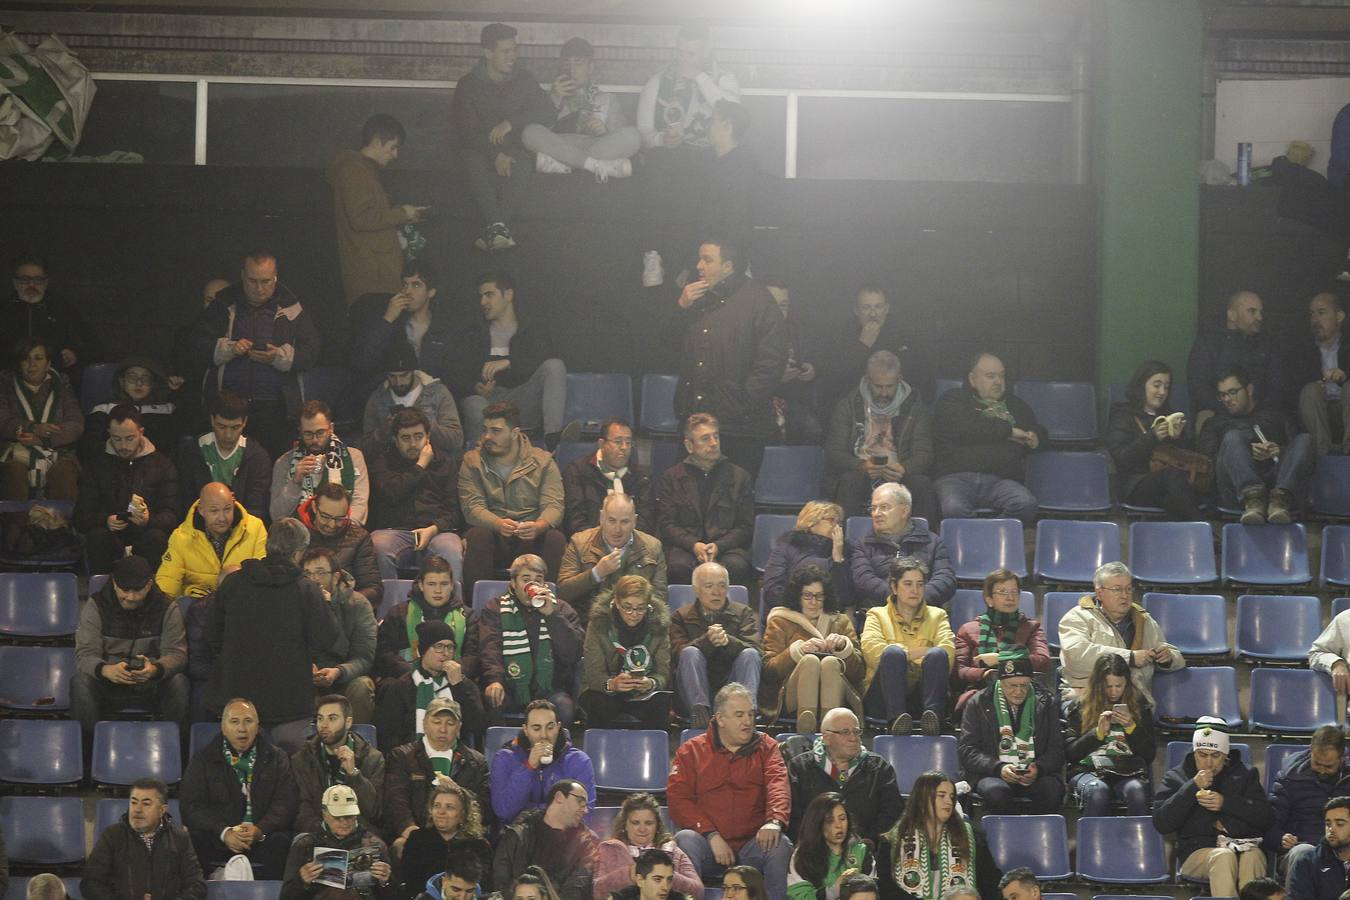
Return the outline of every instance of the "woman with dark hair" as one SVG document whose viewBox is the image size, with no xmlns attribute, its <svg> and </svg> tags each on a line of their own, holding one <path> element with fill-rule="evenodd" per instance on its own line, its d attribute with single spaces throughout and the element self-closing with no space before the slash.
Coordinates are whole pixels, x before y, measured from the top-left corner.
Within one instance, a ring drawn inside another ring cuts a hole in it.
<svg viewBox="0 0 1350 900">
<path fill-rule="evenodd" d="M 748 865 L 736 865 L 727 869 L 723 876 L 723 893 L 727 900 L 767 900 L 762 872 Z"/>
<path fill-rule="evenodd" d="M 477 679 L 479 658 L 476 616 L 465 605 L 455 582 L 450 563 L 441 556 L 429 555 L 424 558 L 406 602 L 395 605 L 386 615 L 378 630 L 374 675 L 381 678 L 395 678 L 412 670 L 421 654 L 416 635 L 417 625 L 428 619 L 447 622 L 455 633 L 457 646 L 454 658 L 461 661 L 466 678 Z"/>
<path fill-rule="evenodd" d="M 75 501 L 77 495 L 79 467 L 74 453 L 84 429 L 79 400 L 66 377 L 53 368 L 52 352 L 43 338 L 29 337 L 19 342 L 12 369 L 0 373 L 0 500 L 28 500 L 31 490 L 41 490 L 47 499 Z"/>
<path fill-rule="evenodd" d="M 486 839 L 480 807 L 476 796 L 472 791 L 447 777 L 438 776 L 429 790 L 427 809 L 429 827 L 412 830 L 402 850 L 401 874 L 408 893 L 414 895 L 423 888 L 430 878 L 445 870 L 446 859 L 453 852 L 470 851 L 479 858 L 481 865 L 480 886 L 485 893 L 492 891 L 492 848 Z"/>
<path fill-rule="evenodd" d="M 1067 729 L 1065 757 L 1068 762 L 1068 783 L 1079 795 L 1084 816 L 1107 816 L 1113 797 L 1124 803 L 1130 816 L 1150 815 L 1151 797 L 1150 771 L 1156 752 L 1152 707 L 1132 682 L 1126 657 L 1105 652 L 1096 660 L 1080 700 L 1071 701 L 1066 708 Z"/>
<path fill-rule="evenodd" d="M 1049 671 L 1050 654 L 1041 623 L 1024 615 L 1020 610 L 1020 577 L 1008 569 L 1000 568 L 989 573 L 984 579 L 982 593 L 987 609 L 973 621 L 961 624 L 955 635 L 955 663 L 956 679 L 964 689 L 955 705 L 956 715 L 961 714 L 967 701 L 979 689 L 993 683 L 997 676 L 998 653 L 1022 647 L 1028 652 L 1034 672 Z"/>
<path fill-rule="evenodd" d="M 847 706 L 862 718 L 861 692 L 865 668 L 858 639 L 851 617 L 839 611 L 834 586 L 827 572 L 816 565 L 805 565 L 794 571 L 783 596 L 783 605 L 771 609 L 765 628 L 759 702 L 762 713 L 773 721 L 784 711 L 796 713 L 798 733 L 813 734 L 825 712 L 839 706 Z"/>
<path fill-rule="evenodd" d="M 671 890 L 694 900 L 702 900 L 704 886 L 691 860 L 677 845 L 663 823 L 659 801 L 651 793 L 641 792 L 627 796 L 614 820 L 612 835 L 599 844 L 593 875 L 593 900 L 603 900 L 632 883 L 631 870 L 635 858 L 644 850 L 652 848 L 660 849 L 670 854 L 674 861 L 675 869 Z"/>
<path fill-rule="evenodd" d="M 506 900 L 560 900 L 559 894 L 545 870 L 536 865 L 530 865 L 513 881 L 506 895 Z"/>
<path fill-rule="evenodd" d="M 761 619 L 782 602 L 791 576 L 804 565 L 816 566 L 828 572 L 828 580 L 832 583 L 837 604 L 841 607 L 851 605 L 851 580 L 847 561 L 848 553 L 844 537 L 844 513 L 842 507 L 832 502 L 814 500 L 806 503 L 799 512 L 793 529 L 780 537 L 773 547 L 765 564 L 760 599 Z"/>
<path fill-rule="evenodd" d="M 803 814 L 798 841 L 791 858 L 787 878 L 788 900 L 837 900 L 841 882 L 856 874 L 872 875 L 876 868 L 870 849 L 854 832 L 851 819 L 841 795 L 835 791 L 814 797 Z"/>
<path fill-rule="evenodd" d="M 1191 483 L 1185 470 L 1170 465 L 1153 471 L 1154 451 L 1161 447 L 1190 448 L 1194 437 L 1184 415 L 1177 421 L 1170 402 L 1172 372 L 1167 363 L 1148 359 L 1137 368 L 1127 384 L 1125 401 L 1112 405 L 1108 418 L 1105 442 L 1116 467 L 1118 493 L 1125 502 L 1143 506 L 1162 507 L 1172 519 L 1189 521 L 1202 518 L 1200 493 Z"/>
<path fill-rule="evenodd" d="M 922 774 L 914 782 L 903 816 L 883 839 L 880 852 L 881 883 L 883 896 L 914 898 L 918 900 L 938 900 L 951 888 L 976 886 L 976 861 L 977 847 L 973 828 L 959 811 L 953 779 L 941 772 L 931 771 Z"/>
</svg>

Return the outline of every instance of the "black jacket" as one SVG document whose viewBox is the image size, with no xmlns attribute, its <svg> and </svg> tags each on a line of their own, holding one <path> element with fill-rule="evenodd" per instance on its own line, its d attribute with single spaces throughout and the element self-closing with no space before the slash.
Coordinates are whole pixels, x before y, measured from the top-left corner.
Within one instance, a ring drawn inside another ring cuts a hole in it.
<svg viewBox="0 0 1350 900">
<path fill-rule="evenodd" d="M 1290 417 L 1275 406 L 1260 403 L 1250 414 L 1243 416 L 1234 416 L 1221 408 L 1203 427 L 1197 440 L 1197 450 L 1212 458 L 1216 457 L 1222 442 L 1227 433 L 1234 430 L 1245 433 L 1244 441 L 1257 441 L 1254 428 L 1259 426 L 1266 438 L 1285 448 L 1292 437 L 1298 433 Z"/>
<path fill-rule="evenodd" d="M 1193 413 L 1208 410 L 1222 411 L 1223 407 L 1217 396 L 1217 384 L 1221 371 L 1239 365 L 1257 386 L 1257 396 L 1283 404 L 1285 397 L 1285 389 L 1275 343 L 1268 333 L 1249 336 L 1225 326 L 1207 328 L 1198 335 L 1188 355 L 1187 368 L 1187 381 Z"/>
<path fill-rule="evenodd" d="M 564 527 L 569 535 L 597 526 L 599 521 L 600 508 L 612 485 L 610 480 L 601 473 L 593 452 L 571 461 L 562 471 L 565 496 Z M 638 529 L 646 531 L 656 529 L 652 492 L 652 482 L 646 470 L 638 467 L 634 458 L 630 463 L 627 474 L 621 479 L 626 494 L 634 499 L 638 516 Z"/>
<path fill-rule="evenodd" d="M 291 758 L 291 772 L 297 787 L 297 812 L 293 828 L 298 832 L 318 831 L 322 826 L 322 795 L 330 785 L 328 759 L 319 739 L 316 735 L 309 739 Z M 342 776 L 342 783 L 352 787 L 362 813 L 359 821 L 366 828 L 376 828 L 380 822 L 381 800 L 387 763 L 382 753 L 358 734 L 350 733 L 357 772 L 350 776 Z"/>
<path fill-rule="evenodd" d="M 412 823 L 423 829 L 429 828 L 428 802 L 435 773 L 422 741 L 414 740 L 394 748 L 386 754 L 382 819 L 385 833 L 392 842 Z M 491 825 L 495 820 L 490 794 L 490 781 L 487 761 L 481 753 L 469 747 L 461 740 L 451 767 L 451 776 L 453 780 L 473 793 L 477 798 L 484 825 Z"/>
<path fill-rule="evenodd" d="M 822 388 L 827 394 L 823 399 L 832 405 L 848 392 L 856 392 L 860 381 L 865 376 L 867 360 L 873 353 L 884 350 L 894 353 L 901 360 L 903 378 L 931 403 L 933 399 L 932 386 L 933 370 L 924 352 L 928 341 L 920 336 L 914 317 L 906 318 L 894 304 L 880 330 L 877 338 L 869 348 L 860 341 L 861 326 L 852 314 L 846 315 L 844 327 L 834 335 L 830 352 L 819 354 L 823 377 Z"/>
<path fill-rule="evenodd" d="M 374 675 L 380 678 L 395 678 L 412 670 L 418 658 L 404 659 L 405 650 L 412 657 L 407 628 L 409 604 L 416 604 L 420 609 L 422 619 L 443 621 L 453 609 L 463 609 L 466 619 L 464 643 L 456 657 L 460 662 L 467 677 L 476 679 L 480 671 L 480 659 L 476 613 L 464 605 L 462 597 L 457 593 L 442 607 L 433 607 L 424 602 L 419 586 L 414 582 L 407 602 L 398 604 L 389 611 L 378 627 Z"/>
<path fill-rule="evenodd" d="M 312 663 L 317 654 L 332 647 L 340 637 L 337 623 L 320 589 L 290 561 L 270 555 L 260 560 L 246 560 L 239 571 L 225 578 L 210 605 L 207 639 L 215 658 L 205 700 L 209 710 L 219 710 L 233 697 L 253 698 L 263 727 L 313 716 L 314 706 Z"/>
<path fill-rule="evenodd" d="M 544 810 L 528 810 L 520 815 L 515 822 L 503 829 L 494 855 L 493 876 L 496 885 L 508 885 L 534 862 L 534 849 L 539 829 L 547 827 L 543 823 Z M 583 823 L 565 834 L 575 850 L 568 857 L 573 864 L 566 870 L 548 872 L 561 900 L 591 900 L 593 875 L 598 844 L 597 836 Z"/>
<path fill-rule="evenodd" d="M 446 870 L 446 860 L 453 854 L 469 852 L 478 858 L 480 866 L 479 890 L 482 897 L 489 897 L 494 891 L 492 875 L 493 848 L 485 838 L 465 837 L 458 833 L 448 841 L 442 838 L 436 828 L 422 827 L 413 832 L 406 843 L 400 861 L 400 877 L 404 884 L 404 897 L 425 897 L 429 900 L 443 900 L 424 893 L 427 881 Z"/>
<path fill-rule="evenodd" d="M 1290 869 L 1287 883 L 1289 900 L 1337 900 L 1350 885 L 1350 877 L 1333 849 L 1329 846 L 1323 837 L 1313 842 L 1316 848 L 1314 853 L 1300 860 Z"/>
<path fill-rule="evenodd" d="M 140 495 L 148 505 L 149 519 L 145 528 L 162 530 L 167 537 L 181 520 L 178 474 L 171 459 L 159 451 L 146 439 L 145 447 L 151 451 L 126 460 L 105 450 L 83 464 L 80 472 L 78 498 L 74 513 L 74 526 L 82 533 L 104 525 L 108 516 L 126 511 L 133 493 Z M 123 536 L 135 529 L 130 526 Z"/>
<path fill-rule="evenodd" d="M 370 532 L 358 522 L 350 521 L 333 535 L 325 535 L 314 526 L 315 498 L 311 497 L 296 510 L 296 517 L 307 526 L 310 536 L 309 549 L 324 548 L 333 552 L 337 566 L 353 577 L 356 591 L 369 601 L 373 609 L 378 609 L 382 600 L 383 584 Z"/>
<path fill-rule="evenodd" d="M 1159 415 L 1171 414 L 1172 410 L 1168 409 L 1151 416 L 1138 411 L 1125 401 L 1111 405 L 1104 441 L 1116 468 L 1117 487 L 1120 498 L 1127 499 L 1141 480 L 1151 472 L 1150 461 L 1154 450 L 1162 443 L 1151 430 L 1152 421 Z M 1195 442 L 1189 419 L 1179 438 L 1167 442 L 1177 447 L 1189 449 Z"/>
<path fill-rule="evenodd" d="M 1081 773 L 1091 771 L 1091 767 L 1083 765 L 1082 761 L 1103 744 L 1096 736 L 1096 722 L 1090 723 L 1088 728 L 1083 728 L 1080 715 L 1081 705 L 1076 699 L 1068 705 L 1066 712 L 1065 756 L 1067 763 L 1067 774 L 1070 779 Z M 1126 735 L 1126 742 L 1142 767 L 1144 780 L 1151 780 L 1152 764 L 1157 752 L 1152 707 L 1140 698 L 1142 707 L 1133 732 Z"/>
<path fill-rule="evenodd" d="M 69 367 L 62 365 L 61 351 L 68 349 L 76 354 L 76 369 L 99 360 L 99 346 L 94 332 L 89 329 L 72 306 L 49 290 L 41 303 L 30 304 L 13 295 L 0 305 L 0 335 L 4 335 L 7 349 L 28 336 L 41 336 L 52 343 L 52 369 L 65 372 Z"/>
<path fill-rule="evenodd" d="M 1262 838 L 1271 821 L 1272 810 L 1261 783 L 1258 771 L 1243 764 L 1238 750 L 1233 749 L 1225 766 L 1213 783 L 1212 790 L 1224 796 L 1220 812 L 1211 812 L 1198 805 L 1196 798 L 1197 787 L 1194 778 L 1197 771 L 1193 753 L 1188 753 L 1182 764 L 1166 772 L 1154 796 L 1152 817 L 1155 828 L 1165 835 L 1175 833 L 1178 858 L 1183 860 L 1196 850 L 1216 846 L 1216 822 L 1222 821 L 1230 837 Z"/>
<path fill-rule="evenodd" d="M 1292 833 L 1302 842 L 1316 844 L 1324 834 L 1324 821 L 1323 806 L 1332 797 L 1350 796 L 1350 767 L 1342 766 L 1335 779 L 1328 781 L 1322 779 L 1311 769 L 1311 750 L 1304 750 L 1287 761 L 1284 771 L 1276 775 L 1270 795 L 1272 810 L 1272 820 L 1266 834 L 1266 847 L 1272 851 L 1283 852 L 1281 840 L 1285 833 Z"/>
<path fill-rule="evenodd" d="M 994 687 L 990 686 L 979 691 L 967 704 L 964 710 L 958 750 L 963 778 L 973 784 L 980 778 L 999 776 L 1003 765 L 998 759 L 999 731 L 998 719 L 994 706 Z M 1034 733 L 1035 762 L 1042 778 L 1051 777 L 1062 779 L 1065 759 L 1058 699 L 1033 682 L 1037 706 Z"/>
<path fill-rule="evenodd" d="M 474 385 L 481 381 L 481 370 L 487 361 L 504 358 L 491 353 L 491 336 L 488 323 L 478 316 L 471 326 L 459 330 L 451 365 L 450 386 L 455 398 L 475 397 Z M 547 329 L 517 311 L 518 327 L 509 344 L 510 366 L 497 374 L 495 381 L 499 387 L 515 387 L 527 381 L 544 361 L 555 356 Z M 466 435 L 466 440 L 477 440 L 481 435 Z"/>
<path fill-rule="evenodd" d="M 273 464 L 266 450 L 255 441 L 247 441 L 242 450 L 242 459 L 231 486 L 236 499 L 251 514 L 264 522 L 268 521 Z M 214 480 L 202 454 L 200 446 L 195 442 L 182 445 L 177 461 L 180 484 L 181 515 L 199 498 L 202 487 Z"/>
<path fill-rule="evenodd" d="M 837 479 L 846 473 L 860 468 L 861 462 L 854 450 L 865 435 L 868 422 L 866 407 L 857 385 L 851 391 L 840 396 L 834 406 L 825 440 L 826 465 L 830 478 Z M 905 467 L 906 474 L 922 475 L 927 473 L 933 461 L 932 414 L 917 389 L 911 389 L 892 422 L 891 427 L 897 458 Z"/>
<path fill-rule="evenodd" d="M 372 531 L 383 529 L 409 530 L 435 524 L 439 533 L 456 532 L 463 528 L 457 488 L 458 464 L 453 458 L 441 451 L 433 451 L 432 460 L 425 469 L 405 457 L 392 443 L 386 442 L 368 457 L 371 501 L 368 529 Z"/>
<path fill-rule="evenodd" d="M 386 679 L 380 685 L 374 720 L 381 749 L 389 753 L 398 746 L 412 740 L 415 736 L 416 688 L 410 671 L 393 679 Z M 487 724 L 479 686 L 466 675 L 459 684 L 451 686 L 451 696 L 461 705 L 463 734 L 480 737 L 486 732 Z"/>
<path fill-rule="evenodd" d="M 746 471 L 723 457 L 708 473 L 687 461 L 676 463 L 661 476 L 658 486 L 656 504 L 659 529 L 658 536 L 666 549 L 678 547 L 691 552 L 696 542 L 715 542 L 720 552 L 735 549 L 748 550 L 751 545 L 754 523 L 753 479 Z M 700 482 L 706 478 L 711 480 L 711 489 L 706 511 L 701 511 Z"/>
<path fill-rule="evenodd" d="M 694 412 L 710 412 L 718 418 L 722 434 L 768 438 L 776 431 L 771 399 L 781 380 L 788 353 L 787 327 L 772 295 L 759 283 L 735 273 L 714 287 L 684 312 L 685 333 L 680 376 L 673 407 L 681 419 Z"/>
<path fill-rule="evenodd" d="M 401 344 L 413 350 L 406 337 L 406 324 L 411 314 L 404 312 L 391 324 L 383 318 L 391 294 L 366 294 L 356 300 L 348 311 L 350 334 L 348 362 L 353 371 L 355 396 L 363 400 L 381 384 L 386 374 L 386 355 L 392 347 Z M 413 351 L 418 362 L 417 368 L 444 382 L 449 378 L 458 345 L 448 308 L 434 297 L 430 302 L 431 320 L 418 350 Z"/>
<path fill-rule="evenodd" d="M 245 805 L 238 778 L 225 756 L 222 745 L 223 735 L 218 734 L 192 757 L 184 773 L 180 789 L 180 802 L 185 826 L 209 837 L 210 842 L 223 848 L 219 838 L 222 831 L 243 821 Z M 255 823 L 266 837 L 277 831 L 288 839 L 298 807 L 298 796 L 288 757 L 276 747 L 259 736 L 255 742 L 257 752 L 251 789 Z"/>
<path fill-rule="evenodd" d="M 186 829 L 175 823 L 166 812 L 149 850 L 124 813 L 119 822 L 106 828 L 99 837 L 86 863 L 80 885 L 81 895 L 91 900 L 204 900 L 206 887 L 201 868 Z"/>
<path fill-rule="evenodd" d="M 993 475 L 999 478 L 1022 482 L 1025 476 L 1024 466 L 1028 448 L 1009 439 L 1014 425 L 1001 419 L 986 416 L 980 413 L 978 395 L 966 385 L 946 392 L 938 399 L 933 412 L 933 438 L 935 457 L 931 476 L 935 478 L 959 472 L 975 472 Z M 1030 406 L 1009 389 L 1004 398 L 1018 428 L 1037 432 L 1042 449 L 1048 441 L 1047 431 L 1038 422 Z"/>
<path fill-rule="evenodd" d="M 460 78 L 452 99 L 451 116 L 457 145 L 463 149 L 477 150 L 494 158 L 496 153 L 521 149 L 521 135 L 526 125 L 539 124 L 552 128 L 557 118 L 557 112 L 538 79 L 522 66 L 517 65 L 509 79 L 496 84 L 487 77 L 485 61 L 480 60 L 470 71 Z M 489 140 L 489 132 L 502 121 L 509 121 L 512 126 L 501 145 L 492 145 Z"/>
<path fill-rule="evenodd" d="M 876 837 L 889 831 L 902 815 L 904 807 L 892 765 L 882 756 L 869 752 L 863 757 L 842 786 L 826 774 L 813 753 L 808 751 L 798 755 L 789 762 L 788 771 L 792 794 L 791 817 L 787 834 L 796 844 L 803 814 L 811 801 L 823 793 L 837 791 L 842 795 L 856 834 L 875 841 Z"/>
</svg>

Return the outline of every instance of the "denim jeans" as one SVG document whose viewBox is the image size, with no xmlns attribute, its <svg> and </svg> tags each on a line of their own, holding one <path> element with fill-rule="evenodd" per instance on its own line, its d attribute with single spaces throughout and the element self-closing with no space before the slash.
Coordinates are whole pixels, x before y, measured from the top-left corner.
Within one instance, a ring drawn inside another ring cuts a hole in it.
<svg viewBox="0 0 1350 900">
<path fill-rule="evenodd" d="M 1150 814 L 1151 787 L 1147 779 L 1135 777 L 1126 778 L 1116 777 L 1107 781 L 1090 772 L 1081 772 L 1071 778 L 1070 785 L 1079 795 L 1083 816 L 1099 817 L 1108 815 L 1114 797 L 1125 805 L 1129 816 L 1144 816 Z"/>
<path fill-rule="evenodd" d="M 755 838 L 751 838 L 736 853 L 736 864 L 749 865 L 763 873 L 767 896 L 773 900 L 786 900 L 787 895 L 786 880 L 792 849 L 791 843 L 784 834 L 773 849 L 767 852 L 761 849 Z M 693 830 L 682 829 L 675 836 L 676 844 L 689 858 L 700 877 L 705 879 L 719 877 L 726 869 L 717 863 L 707 838 Z"/>
<path fill-rule="evenodd" d="M 541 429 L 545 435 L 562 432 L 566 397 L 566 367 L 560 359 L 545 359 L 526 381 L 510 388 L 496 387 L 487 396 L 473 395 L 459 399 L 466 442 L 481 440 L 483 428 L 483 411 L 491 404 L 508 401 L 514 404 L 520 412 L 522 429 Z"/>
<path fill-rule="evenodd" d="M 711 707 L 711 698 L 723 685 L 712 686 L 709 681 L 707 659 L 697 647 L 687 646 L 679 652 L 676 675 L 677 695 L 681 707 L 686 713 L 694 706 Z M 742 684 L 750 693 L 751 697 L 757 697 L 761 673 L 762 657 L 759 651 L 753 648 L 745 648 L 737 656 L 731 668 L 726 683 L 735 682 Z"/>
<path fill-rule="evenodd" d="M 1253 459 L 1250 445 L 1257 439 L 1251 429 L 1232 429 L 1223 436 L 1216 460 L 1217 478 L 1221 505 L 1232 508 L 1239 506 L 1241 493 L 1248 488 L 1259 485 L 1288 491 L 1293 497 L 1295 505 L 1299 503 L 1312 471 L 1315 461 L 1312 439 L 1308 434 L 1296 435 L 1281 451 L 1278 462 L 1271 460 L 1259 462 Z"/>
<path fill-rule="evenodd" d="M 972 518 L 977 508 L 992 508 L 998 517 L 1016 518 L 1026 523 L 1034 522 L 1038 509 L 1037 500 L 1023 484 L 1012 480 L 975 472 L 959 472 L 940 477 L 933 483 L 943 518 Z"/>
<path fill-rule="evenodd" d="M 885 721 L 890 722 L 904 712 L 916 716 L 927 710 L 932 710 L 941 718 L 945 716 L 948 684 L 950 676 L 950 660 L 946 650 L 940 647 L 929 648 L 924 654 L 921 664 L 920 675 L 915 684 L 910 684 L 910 666 L 907 649 L 897 644 L 886 647 L 882 652 L 877 670 L 864 702 L 868 716 L 880 718 L 884 714 Z M 920 708 L 911 709 L 911 699 L 917 700 Z"/>
<path fill-rule="evenodd" d="M 463 585 L 463 546 L 460 537 L 452 532 L 439 533 L 429 541 L 427 547 L 420 551 L 415 551 L 413 534 L 408 530 L 381 529 L 371 532 L 371 540 L 375 550 L 377 564 L 382 579 L 397 579 L 399 567 L 418 565 L 430 555 L 440 556 L 450 564 L 456 584 Z"/>
</svg>

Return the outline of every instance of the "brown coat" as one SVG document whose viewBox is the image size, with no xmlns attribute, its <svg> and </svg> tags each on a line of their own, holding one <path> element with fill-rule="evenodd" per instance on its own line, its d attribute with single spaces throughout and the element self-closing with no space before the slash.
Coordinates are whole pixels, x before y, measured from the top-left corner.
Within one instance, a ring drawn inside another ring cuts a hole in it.
<svg viewBox="0 0 1350 900">
<path fill-rule="evenodd" d="M 822 627 L 813 626 L 801 613 L 785 607 L 774 607 L 767 617 L 763 641 L 763 663 L 759 693 L 760 710 L 766 718 L 775 719 L 781 714 L 785 700 L 787 681 L 801 658 L 801 652 L 793 648 L 797 642 L 833 634 L 843 635 L 851 641 L 848 650 L 833 654 L 843 660 L 845 677 L 853 690 L 854 712 L 862 718 L 861 697 L 865 666 L 858 637 L 850 616 L 845 613 L 823 613 Z"/>
<path fill-rule="evenodd" d="M 365 293 L 393 293 L 400 289 L 402 269 L 402 252 L 398 237 L 398 228 L 409 220 L 402 206 L 391 204 L 380 182 L 376 163 L 356 151 L 342 150 L 327 168 L 326 177 L 333 188 L 338 257 L 345 298 L 348 306 Z"/>
<path fill-rule="evenodd" d="M 591 608 L 608 605 L 618 579 L 628 575 L 640 575 L 652 585 L 655 599 L 665 601 L 667 592 L 667 567 L 662 545 L 655 537 L 638 530 L 633 531 L 633 542 L 624 555 L 618 570 L 597 583 L 591 573 L 595 566 L 608 552 L 599 526 L 574 534 L 570 539 L 559 568 L 558 583 L 558 596 L 569 603 L 577 612 L 582 621 L 588 621 Z"/>
</svg>

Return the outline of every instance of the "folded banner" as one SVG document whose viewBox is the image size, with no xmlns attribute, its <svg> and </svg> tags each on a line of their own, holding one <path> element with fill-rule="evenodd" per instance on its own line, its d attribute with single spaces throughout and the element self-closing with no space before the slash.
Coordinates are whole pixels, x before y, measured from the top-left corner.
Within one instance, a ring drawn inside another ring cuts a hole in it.
<svg viewBox="0 0 1350 900">
<path fill-rule="evenodd" d="M 56 36 L 47 36 L 34 48 L 30 48 L 11 34 L 0 33 L 0 159 L 38 160 L 55 141 L 52 156 L 66 156 L 77 146 L 96 88 L 89 71 Z"/>
</svg>

